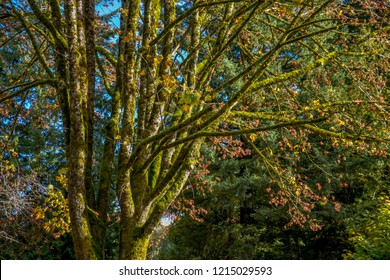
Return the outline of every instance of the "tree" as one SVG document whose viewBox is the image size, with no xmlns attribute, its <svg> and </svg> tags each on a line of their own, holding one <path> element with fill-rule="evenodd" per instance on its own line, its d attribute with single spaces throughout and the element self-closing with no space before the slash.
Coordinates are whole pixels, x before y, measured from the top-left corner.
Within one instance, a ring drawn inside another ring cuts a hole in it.
<svg viewBox="0 0 390 280">
<path fill-rule="evenodd" d="M 40 177 L 43 175 L 32 174 L 21 167 L 8 163 L 7 166 L 1 166 L 2 173 L 0 175 L 2 189 L 0 199 L 1 210 L 0 221 L 0 244 L 1 252 L 0 257 L 3 259 L 65 259 L 74 258 L 69 231 L 69 213 L 66 202 L 62 194 L 61 190 L 55 189 L 52 184 L 47 187 L 40 182 Z"/>
<path fill-rule="evenodd" d="M 76 257 L 80 259 L 105 258 L 109 208 L 114 204 L 120 211 L 119 259 L 145 259 L 151 235 L 166 210 L 184 186 L 199 157 L 201 144 L 210 137 L 226 137 L 231 139 L 239 135 L 246 135 L 251 139 L 264 132 L 284 133 L 286 128 L 297 128 L 342 141 L 376 143 L 389 141 L 386 76 L 388 64 L 387 40 L 388 22 L 386 1 L 262 1 L 232 0 L 212 1 L 136 0 L 122 1 L 118 10 L 119 28 L 106 22 L 108 15 L 97 16 L 94 0 L 27 0 L 19 1 L 5 0 L 0 5 L 0 24 L 4 30 L 1 35 L 7 48 L 19 41 L 25 55 L 14 61 L 11 54 L 3 52 L 2 83 L 0 102 L 5 106 L 30 90 L 51 88 L 55 90 L 56 101 L 60 107 L 65 157 L 67 162 L 68 196 L 72 234 Z M 97 117 L 94 104 L 103 99 L 110 103 L 110 111 L 105 117 L 104 143 L 94 141 Z M 346 87 L 327 78 L 336 75 L 340 70 L 350 77 L 351 85 Z M 230 64 L 240 64 L 239 72 L 228 78 L 222 70 Z M 371 28 L 369 34 L 346 31 L 345 27 L 358 28 L 362 26 Z M 290 182 L 278 180 L 292 193 L 299 187 Z M 26 74 L 16 78 L 7 71 L 18 74 L 20 68 L 27 69 Z M 359 20 L 360 13 L 368 13 L 368 20 Z M 278 169 L 270 170 L 275 176 L 284 177 Z M 116 199 L 109 195 L 112 185 L 115 189 Z M 96 158 L 97 149 L 103 149 L 102 157 Z M 307 95 L 303 102 L 298 99 L 301 95 Z M 353 7 L 355 2 L 365 9 Z M 98 180 L 94 173 L 99 166 Z M 366 79 L 360 79 L 363 72 Z"/>
<path fill-rule="evenodd" d="M 388 196 L 381 196 L 378 200 L 383 204 L 376 208 L 377 212 L 373 217 L 369 217 L 365 214 L 363 220 L 363 225 L 356 226 L 357 222 L 352 229 L 352 238 L 355 244 L 354 253 L 349 252 L 346 257 L 354 259 L 376 259 L 381 260 L 386 259 L 386 260 L 390 259 L 388 238 L 390 231 L 388 224 L 389 216 L 389 202 Z"/>
<path fill-rule="evenodd" d="M 265 169 L 265 165 L 261 157 L 254 155 L 220 159 L 226 151 L 215 149 L 206 142 L 202 148 L 202 158 L 194 174 L 190 177 L 187 187 L 170 210 L 173 221 L 169 226 L 161 227 L 156 235 L 151 257 L 155 259 L 341 259 L 345 258 L 376 259 L 388 259 L 387 238 L 389 232 L 385 222 L 388 212 L 388 202 L 385 197 L 389 191 L 387 159 L 370 150 L 357 154 L 354 148 L 336 147 L 324 144 L 299 154 L 300 160 L 296 161 L 293 156 L 297 150 L 286 150 L 281 153 L 286 160 L 282 167 L 294 166 L 300 171 L 295 174 L 297 181 L 306 181 L 305 191 L 311 196 L 301 196 L 301 211 L 308 222 L 292 224 L 291 219 L 289 201 L 282 203 L 274 199 L 284 190 L 269 183 L 270 179 Z M 256 142 L 258 150 L 264 150 L 264 142 Z"/>
</svg>

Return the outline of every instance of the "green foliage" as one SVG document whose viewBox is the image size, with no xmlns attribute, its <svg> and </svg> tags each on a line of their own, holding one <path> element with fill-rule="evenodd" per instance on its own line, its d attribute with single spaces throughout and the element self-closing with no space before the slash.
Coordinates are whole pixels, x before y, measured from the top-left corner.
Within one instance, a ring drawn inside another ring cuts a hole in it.
<svg viewBox="0 0 390 280">
<path fill-rule="evenodd" d="M 364 226 L 351 231 L 352 239 L 355 245 L 355 253 L 348 257 L 355 259 L 375 259 L 377 260 L 390 259 L 390 201 L 388 196 L 378 198 L 380 205 L 378 211 L 374 216 L 366 217 Z"/>
<path fill-rule="evenodd" d="M 390 249 L 389 236 L 390 232 L 389 221 L 390 216 L 389 207 L 389 196 L 382 192 L 378 197 L 372 198 L 366 201 L 359 201 L 357 207 L 359 211 L 355 214 L 354 219 L 349 221 L 349 237 L 354 246 L 353 251 L 346 251 L 343 257 L 347 259 L 376 260 L 390 259 Z"/>
<path fill-rule="evenodd" d="M 369 152 L 358 154 L 353 149 L 344 149 L 330 145 L 320 145 L 322 151 L 315 149 L 311 150 L 315 155 L 315 163 L 310 153 L 300 154 L 301 160 L 295 164 L 301 171 L 299 176 L 306 177 L 305 181 L 321 199 L 307 202 L 314 203 L 309 212 L 298 206 L 308 221 L 301 223 L 291 223 L 295 212 L 291 212 L 291 205 L 272 203 L 273 194 L 279 194 L 269 182 L 270 178 L 260 159 L 254 156 L 225 159 L 221 156 L 222 150 L 214 149 L 210 146 L 204 146 L 202 152 L 205 157 L 202 162 L 211 162 L 207 166 L 208 172 L 202 172 L 202 176 L 198 176 L 202 168 L 202 164 L 191 180 L 191 186 L 180 199 L 184 204 L 187 199 L 194 200 L 195 208 L 205 209 L 193 219 L 193 209 L 174 208 L 171 214 L 179 219 L 167 228 L 168 233 L 158 246 L 156 258 L 169 259 L 342 259 L 346 258 L 363 259 L 388 259 L 389 248 L 388 243 L 389 227 L 388 218 L 388 202 L 384 197 L 373 199 L 374 193 L 389 192 L 386 159 Z M 340 152 L 347 158 L 338 162 L 334 160 Z M 287 164 L 294 163 L 286 158 Z"/>
</svg>

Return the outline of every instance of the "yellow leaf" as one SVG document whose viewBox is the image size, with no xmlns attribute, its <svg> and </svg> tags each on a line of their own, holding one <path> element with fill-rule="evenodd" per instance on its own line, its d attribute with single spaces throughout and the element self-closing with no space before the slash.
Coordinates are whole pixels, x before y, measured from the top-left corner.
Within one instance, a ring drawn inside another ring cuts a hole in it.
<svg viewBox="0 0 390 280">
<path fill-rule="evenodd" d="M 253 133 L 252 132 L 249 136 L 250 140 L 253 142 L 255 142 L 257 138 L 257 135 Z"/>
<path fill-rule="evenodd" d="M 313 106 L 317 106 L 320 105 L 320 101 L 318 100 L 313 100 L 312 103 Z"/>
<path fill-rule="evenodd" d="M 190 106 L 186 104 L 185 103 L 182 107 L 182 111 L 185 112 L 189 112 L 191 107 L 192 106 Z"/>
</svg>

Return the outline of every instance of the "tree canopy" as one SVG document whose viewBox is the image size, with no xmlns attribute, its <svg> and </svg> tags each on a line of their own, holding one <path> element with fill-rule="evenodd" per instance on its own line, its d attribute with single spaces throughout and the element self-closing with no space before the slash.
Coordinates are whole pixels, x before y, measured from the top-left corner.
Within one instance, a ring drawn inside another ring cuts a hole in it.
<svg viewBox="0 0 390 280">
<path fill-rule="evenodd" d="M 272 204 L 286 206 L 290 224 L 309 224 L 314 231 L 320 226 L 307 213 L 317 204 L 332 200 L 321 189 L 333 178 L 330 160 L 340 165 L 356 154 L 367 153 L 370 158 L 382 159 L 387 157 L 390 139 L 389 46 L 389 1 L 287 0 L 283 1 L 249 0 L 141 0 L 116 1 L 94 0 L 5 0 L 0 3 L 0 133 L 2 197 L 6 201 L 15 196 L 10 191 L 15 184 L 20 188 L 18 202 L 26 203 L 27 192 L 45 193 L 46 199 L 38 205 L 50 204 L 59 211 L 69 211 L 70 229 L 60 225 L 57 232 L 71 231 L 75 254 L 77 259 L 104 259 L 113 243 L 119 247 L 117 259 L 145 259 L 151 237 L 163 216 L 196 172 L 208 172 L 202 148 L 215 147 L 217 159 L 255 157 L 261 166 L 257 171 L 271 196 Z M 66 215 L 51 213 L 46 226 L 54 229 Z M 324 177 L 317 181 L 308 175 L 314 169 L 320 170 Z M 108 240 L 109 232 L 112 227 L 118 228 L 117 241 Z M 4 214 L 9 219 L 23 211 L 14 208 Z M 349 184 L 339 176 L 338 185 L 346 188 Z M 46 215 L 43 210 L 34 212 L 36 217 Z M 387 162 L 381 168 L 390 168 Z M 56 223 L 50 223 L 54 216 Z"/>
</svg>

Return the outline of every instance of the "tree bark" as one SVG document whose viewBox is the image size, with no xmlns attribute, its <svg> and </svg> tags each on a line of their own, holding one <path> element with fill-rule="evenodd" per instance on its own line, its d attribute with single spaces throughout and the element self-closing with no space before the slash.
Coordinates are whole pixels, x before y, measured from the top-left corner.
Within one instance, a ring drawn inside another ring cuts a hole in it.
<svg viewBox="0 0 390 280">
<path fill-rule="evenodd" d="M 86 129 L 84 120 L 85 108 L 85 103 L 87 98 L 86 75 L 86 68 L 85 55 L 85 42 L 81 43 L 85 39 L 83 27 L 79 23 L 80 17 L 78 11 L 81 7 L 81 1 L 71 0 L 65 2 L 67 29 L 68 27 L 68 43 L 69 49 L 68 53 L 69 59 L 69 90 L 70 94 L 69 98 L 70 108 L 69 112 L 70 118 L 70 136 L 68 166 L 68 173 L 69 205 L 71 221 L 73 241 L 77 259 L 96 259 L 96 253 L 93 246 L 93 238 L 91 232 L 89 218 L 89 211 L 93 211 L 88 206 L 85 182 L 85 174 L 87 159 L 86 150 Z"/>
</svg>

